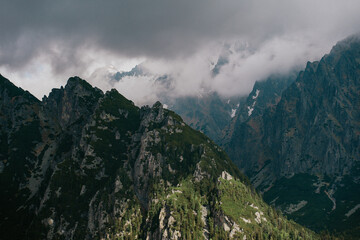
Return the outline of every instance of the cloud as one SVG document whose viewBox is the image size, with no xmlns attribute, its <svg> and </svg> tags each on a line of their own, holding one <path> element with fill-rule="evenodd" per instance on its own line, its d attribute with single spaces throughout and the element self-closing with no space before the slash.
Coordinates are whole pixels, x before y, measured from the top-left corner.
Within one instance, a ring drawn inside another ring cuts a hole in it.
<svg viewBox="0 0 360 240">
<path fill-rule="evenodd" d="M 108 84 L 105 88 L 117 88 L 120 92 L 140 105 L 153 103 L 157 100 L 170 100 L 168 99 L 189 96 L 200 96 L 215 91 L 225 97 L 245 95 L 251 91 L 255 81 L 259 81 L 264 80 L 271 75 L 286 75 L 304 67 L 307 61 L 317 60 L 317 57 L 328 51 L 327 46 L 321 45 L 314 45 L 310 39 L 305 37 L 298 36 L 296 37 L 279 37 L 273 38 L 254 48 L 251 43 L 238 41 L 222 43 L 207 46 L 183 59 L 163 60 L 158 60 L 150 59 L 143 61 L 140 65 L 144 71 L 144 75 L 126 77 L 121 79 L 120 82 L 114 81 L 114 71 L 110 71 L 106 68 L 101 68 L 95 71 L 90 78 L 95 85 Z M 223 61 L 215 75 L 213 70 L 220 58 Z M 159 77 L 166 77 L 165 81 L 159 81 Z"/>
<path fill-rule="evenodd" d="M 303 68 L 307 61 L 313 61 L 323 54 L 328 51 L 327 46 L 321 45 L 314 45 L 309 38 L 304 38 L 301 36 L 294 36 L 290 37 L 275 37 L 265 42 L 255 50 L 251 51 L 247 49 L 230 55 L 228 61 L 229 63 L 223 66 L 220 72 L 212 81 L 212 89 L 216 89 L 219 94 L 227 96 L 240 95 L 244 95 L 250 92 L 252 89 L 254 82 L 264 80 L 271 75 L 278 74 L 285 75 L 296 69 L 298 70 Z"/>
<path fill-rule="evenodd" d="M 5 0 L 0 3 L 0 29 L 1 33 L 0 52 L 0 72 L 15 77 L 14 81 L 28 87 L 31 92 L 36 87 L 37 95 L 46 94 L 50 85 L 56 87 L 72 75 L 89 76 L 97 69 L 111 64 L 121 69 L 125 66 L 145 61 L 151 71 L 157 74 L 164 73 L 173 75 L 173 88 L 176 95 L 195 94 L 201 89 L 215 90 L 224 95 L 243 94 L 249 90 L 254 82 L 274 71 L 283 71 L 312 59 L 320 58 L 337 41 L 349 35 L 360 31 L 359 1 L 355 0 L 340 1 L 334 0 L 298 0 L 292 1 L 284 0 L 256 1 L 244 0 L 188 0 L 176 1 L 158 0 L 114 1 L 85 0 L 73 1 L 68 0 L 58 1 L 37 0 L 31 1 Z M 229 63 L 223 67 L 219 75 L 212 79 L 208 71 L 210 59 L 216 59 L 225 43 L 235 46 L 235 42 L 248 43 L 249 48 L 233 54 L 229 57 Z M 120 83 L 122 88 L 128 87 Z"/>
</svg>

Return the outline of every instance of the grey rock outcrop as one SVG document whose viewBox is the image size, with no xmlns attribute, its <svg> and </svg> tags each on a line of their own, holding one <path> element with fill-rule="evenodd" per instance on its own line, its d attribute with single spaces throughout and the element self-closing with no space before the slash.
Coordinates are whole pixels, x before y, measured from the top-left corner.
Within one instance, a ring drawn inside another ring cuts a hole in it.
<svg viewBox="0 0 360 240">
<path fill-rule="evenodd" d="M 227 151 L 232 159 L 251 179 L 254 185 L 264 192 L 264 198 L 283 209 L 302 201 L 309 202 L 302 209 L 289 215 L 302 223 L 317 229 L 331 226 L 339 230 L 357 228 L 352 224 L 336 224 L 340 215 L 343 222 L 351 223 L 356 222 L 354 215 L 352 219 L 345 217 L 345 212 L 360 201 L 360 197 L 356 195 L 344 196 L 345 192 L 358 190 L 360 143 L 360 41 L 357 35 L 340 42 L 326 55 L 318 62 L 308 63 L 304 71 L 300 72 L 295 82 L 284 91 L 279 102 L 274 106 L 269 107 L 260 115 L 254 115 L 244 122 L 239 124 L 226 147 Z M 304 182 L 302 188 L 289 190 L 291 185 L 300 180 Z M 341 202 L 342 207 L 332 210 L 332 203 L 335 198 L 337 203 Z M 297 197 L 282 196 L 280 189 L 287 191 Z M 309 220 L 308 216 L 315 213 L 314 209 L 318 210 L 316 220 Z M 324 183 L 319 192 L 314 185 L 318 182 Z M 330 197 L 326 195 L 329 191 L 334 194 Z M 326 206 L 320 207 L 318 201 Z M 312 195 L 315 191 L 320 193 Z"/>
</svg>

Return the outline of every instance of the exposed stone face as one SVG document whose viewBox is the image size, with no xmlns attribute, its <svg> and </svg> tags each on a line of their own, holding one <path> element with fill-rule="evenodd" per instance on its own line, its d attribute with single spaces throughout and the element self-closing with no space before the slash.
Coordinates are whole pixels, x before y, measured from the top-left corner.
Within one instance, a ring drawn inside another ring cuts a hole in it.
<svg viewBox="0 0 360 240">
<path fill-rule="evenodd" d="M 169 106 L 184 119 L 185 122 L 195 129 L 199 130 L 201 131 L 212 139 L 217 143 L 220 143 L 222 138 L 222 132 L 231 121 L 232 119 L 232 112 L 240 106 L 237 106 L 245 102 L 245 97 L 235 97 L 227 98 L 219 96 L 215 91 L 210 93 L 205 93 L 200 96 L 194 96 L 180 97 L 167 103 Z"/>
<path fill-rule="evenodd" d="M 173 112 L 162 108 L 161 102 L 149 107 L 138 108 L 114 89 L 104 94 L 79 78 L 70 78 L 66 87 L 54 91 L 41 102 L 26 92 L 13 86 L 9 81 L 0 77 L 0 133 L 1 137 L 0 194 L 1 204 L 7 208 L 0 208 L 0 238 L 9 239 L 161 239 L 209 239 L 223 237 L 237 238 L 249 233 L 254 228 L 242 231 L 241 220 L 223 214 L 226 209 L 216 204 L 223 195 L 231 193 L 256 202 L 261 201 L 256 195 L 251 196 L 247 180 L 233 164 L 224 152 L 203 134 L 192 129 L 184 123 L 180 117 Z M 236 191 L 220 191 L 222 175 L 231 184 L 239 185 Z M 257 231 L 269 231 L 275 228 L 276 219 L 263 229 L 256 225 Z M 230 230 L 226 231 L 220 227 L 225 218 Z M 292 223 L 287 223 L 286 227 L 295 231 L 298 227 Z M 228 200 L 231 204 L 235 204 L 235 200 Z M 226 199 L 234 195 L 227 195 Z M 315 236 L 312 232 L 306 233 Z"/>
<path fill-rule="evenodd" d="M 276 74 L 271 76 L 266 79 L 259 81 L 255 83 L 252 90 L 248 96 L 244 100 L 239 102 L 239 106 L 237 106 L 235 114 L 230 123 L 224 128 L 223 127 L 222 136 L 219 142 L 222 146 L 226 147 L 234 142 L 234 138 L 239 137 L 239 125 L 244 122 L 248 121 L 250 119 L 257 118 L 265 113 L 267 109 L 276 106 L 281 98 L 282 92 L 290 86 L 296 79 L 298 71 L 294 71 L 284 75 L 278 75 Z M 252 134 L 247 136 L 242 136 L 242 138 L 252 139 Z M 236 149 L 229 148 L 226 150 L 232 153 L 232 150 L 236 151 Z M 242 130 L 240 134 L 245 134 Z"/>
<path fill-rule="evenodd" d="M 248 96 L 238 96 L 227 98 L 220 96 L 215 92 L 205 93 L 199 96 L 181 97 L 169 102 L 168 105 L 183 118 L 185 122 L 195 129 L 201 131 L 208 136 L 218 144 L 223 145 L 229 142 L 234 131 L 237 123 L 246 121 L 249 117 L 249 112 L 251 112 L 251 116 L 260 115 L 268 106 L 277 104 L 280 99 L 281 94 L 296 78 L 297 71 L 284 75 L 274 75 L 255 83 L 253 90 Z"/>
<path fill-rule="evenodd" d="M 240 177 L 240 172 L 235 170 L 228 159 L 221 159 L 216 146 L 212 146 L 207 138 L 186 126 L 176 114 L 162 108 L 162 104 L 157 103 L 152 107 L 144 107 L 140 109 L 122 96 L 115 89 L 104 94 L 100 90 L 92 87 L 85 81 L 76 77 L 70 79 L 64 88 L 54 90 L 41 102 L 28 93 L 16 87 L 1 76 L 0 87 L 1 167 L 0 171 L 2 183 L 1 189 L 1 202 L 8 208 L 2 208 L 0 215 L 6 221 L 1 224 L 2 233 L 6 232 L 16 238 L 77 239 L 109 238 L 110 234 L 126 237 L 138 238 L 139 234 L 148 235 L 146 228 L 152 229 L 154 224 L 160 223 L 160 228 L 149 235 L 150 239 L 168 238 L 182 239 L 181 231 L 172 227 L 178 220 L 168 211 L 165 220 L 160 219 L 154 223 L 152 217 L 146 220 L 147 209 L 162 206 L 168 210 L 167 204 L 155 198 L 158 194 L 179 184 L 180 180 L 192 175 L 196 166 L 207 155 L 202 152 L 204 145 L 208 145 L 208 153 L 221 162 L 215 174 L 225 169 Z M 203 174 L 207 179 L 212 176 L 203 169 Z M 192 141 L 193 135 L 198 138 L 196 145 Z M 180 190 L 170 190 L 174 194 L 181 194 Z M 161 192 L 154 192 L 154 188 L 160 186 Z M 186 140 L 180 141 L 185 133 L 188 134 Z M 28 233 L 16 229 L 30 229 Z M 147 226 L 141 230 L 140 225 Z"/>
<path fill-rule="evenodd" d="M 221 175 L 221 179 L 222 178 L 225 180 L 231 180 L 232 178 L 232 176 L 228 173 L 225 171 L 223 171 Z"/>
<path fill-rule="evenodd" d="M 360 64 L 357 60 L 359 56 L 360 40 L 349 40 L 350 44 L 340 43 L 327 55 L 318 62 L 308 63 L 306 69 L 300 73 L 296 81 L 284 92 L 280 101 L 275 108 L 268 108 L 264 114 L 258 117 L 254 117 L 239 125 L 236 136 L 232 140 L 228 147 L 235 147 L 234 151 L 229 150 L 231 156 L 238 165 L 251 175 L 265 166 L 268 158 L 272 163 L 271 171 L 275 172 L 278 177 L 300 172 L 332 174 L 343 174 L 349 171 L 359 155 L 360 148 L 358 132 L 359 128 L 360 105 L 359 98 L 359 74 Z M 239 137 L 240 133 L 244 135 Z"/>
<path fill-rule="evenodd" d="M 343 206 L 348 206 L 356 205 L 360 200 L 358 196 L 345 199 L 341 193 L 345 191 L 355 191 L 359 186 L 356 180 L 359 176 L 358 172 L 360 156 L 360 61 L 360 43 L 359 38 L 355 36 L 338 43 L 329 54 L 324 56 L 320 61 L 307 64 L 305 70 L 300 72 L 296 81 L 284 91 L 279 102 L 274 106 L 268 107 L 262 115 L 252 115 L 248 120 L 238 123 L 230 142 L 226 146 L 227 151 L 232 159 L 251 179 L 254 185 L 266 194 L 263 196 L 271 201 L 277 197 L 275 193 L 276 189 L 283 189 L 285 182 L 299 178 L 298 174 L 310 174 L 306 178 L 314 182 L 319 178 L 328 177 L 322 189 L 317 191 L 322 197 L 327 198 L 325 193 L 333 189 L 335 198 L 343 202 Z M 311 204 L 316 199 L 304 199 L 304 193 L 300 193 L 300 198 L 289 202 L 280 198 L 274 204 L 280 206 L 284 210 L 301 201 L 309 202 L 306 207 L 295 213 L 294 218 L 301 221 L 303 215 L 305 220 L 307 215 L 303 211 L 309 211 Z M 305 223 L 309 226 L 313 225 L 315 229 L 319 229 L 322 221 L 333 222 L 340 213 L 326 208 L 321 214 L 320 223 Z M 307 189 L 311 192 L 316 192 L 310 183 Z M 343 180 L 336 180 L 340 175 Z M 343 221 L 349 221 L 345 217 Z"/>
<path fill-rule="evenodd" d="M 69 79 L 65 87 L 60 89 L 53 89 L 49 96 L 43 98 L 43 104 L 46 111 L 49 114 L 54 118 L 58 119 L 61 126 L 65 128 L 68 124 L 72 124 L 78 120 L 82 117 L 88 117 L 93 111 L 98 101 L 103 95 L 102 90 L 93 87 L 83 80 L 77 77 L 74 77 Z"/>
</svg>

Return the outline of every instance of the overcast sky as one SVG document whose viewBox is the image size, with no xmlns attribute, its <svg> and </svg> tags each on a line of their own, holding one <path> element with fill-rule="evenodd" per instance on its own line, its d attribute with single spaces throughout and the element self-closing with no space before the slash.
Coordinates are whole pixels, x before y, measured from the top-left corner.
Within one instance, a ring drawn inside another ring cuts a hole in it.
<svg viewBox="0 0 360 240">
<path fill-rule="evenodd" d="M 0 73 L 18 85 L 28 90 L 40 98 L 53 88 L 63 85 L 70 76 L 77 75 L 104 89 L 116 86 L 119 91 L 139 104 L 147 103 L 155 100 L 161 92 L 151 78 L 130 79 L 114 84 L 93 73 L 109 66 L 118 70 L 128 70 L 140 62 L 151 72 L 158 75 L 167 74 L 172 76 L 172 90 L 174 95 L 196 94 L 204 89 L 216 91 L 223 95 L 229 96 L 248 93 L 256 80 L 260 80 L 273 73 L 285 73 L 294 67 L 305 66 L 306 62 L 316 60 L 329 51 L 336 42 L 360 31 L 360 0 L 262 0 L 141 0 L 77 0 L 63 0 L 59 1 L 41 0 L 24 1 L 16 0 L 0 0 Z M 209 70 L 218 57 L 223 54 L 227 56 L 229 63 L 222 68 L 218 76 L 212 77 Z"/>
</svg>

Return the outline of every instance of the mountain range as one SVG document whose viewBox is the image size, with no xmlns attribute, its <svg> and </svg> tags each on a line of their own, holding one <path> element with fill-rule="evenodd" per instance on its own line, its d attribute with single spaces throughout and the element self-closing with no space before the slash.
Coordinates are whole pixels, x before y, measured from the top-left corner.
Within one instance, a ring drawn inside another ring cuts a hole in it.
<svg viewBox="0 0 360 240">
<path fill-rule="evenodd" d="M 360 207 L 359 176 L 359 91 L 359 37 L 353 36 L 337 43 L 329 53 L 319 61 L 309 62 L 301 72 L 295 70 L 287 74 L 271 76 L 265 80 L 256 82 L 250 94 L 244 98 L 240 96 L 229 98 L 222 97 L 215 93 L 209 93 L 205 95 L 179 98 L 172 101 L 164 100 L 170 108 L 176 112 L 192 127 L 203 132 L 225 149 L 235 164 L 250 178 L 253 185 L 262 193 L 265 200 L 279 209 L 289 217 L 317 231 L 326 230 L 345 233 L 348 238 L 352 236 L 359 239 L 359 211 Z M 227 64 L 226 56 L 220 56 L 218 62 L 213 69 L 213 75 L 218 74 L 222 66 Z"/>
<path fill-rule="evenodd" d="M 248 176 L 255 187 L 262 192 L 265 200 L 280 209 L 289 217 L 315 230 L 328 229 L 332 231 L 348 233 L 347 238 L 353 235 L 355 239 L 360 238 L 360 181 L 359 166 L 360 146 L 360 41 L 358 36 L 352 36 L 336 44 L 329 54 L 325 55 L 320 61 L 308 62 L 305 69 L 299 73 L 295 81 L 283 91 L 276 104 L 270 104 L 258 114 L 253 113 L 248 119 L 237 117 L 232 134 L 226 140 L 223 145 L 230 157 L 239 168 Z"/>
<path fill-rule="evenodd" d="M 199 96 L 170 99 L 166 97 L 152 106 L 138 107 L 114 89 L 104 92 L 78 77 L 71 77 L 65 86 L 52 91 L 40 101 L 28 92 L 16 86 L 0 74 L 0 204 L 0 239 L 321 239 L 314 231 L 329 231 L 345 239 L 360 239 L 360 158 L 360 39 L 355 35 L 337 43 L 320 61 L 308 62 L 304 70 L 283 75 L 272 75 L 265 80 L 256 82 L 250 95 L 225 98 L 212 91 Z M 120 81 L 124 77 L 145 75 L 140 65 L 129 72 L 111 72 L 112 81 Z M 215 76 L 227 62 L 226 55 L 220 57 L 212 70 Z M 158 76 L 155 80 L 164 86 L 169 76 Z M 325 233 L 322 238 L 332 238 Z"/>
<path fill-rule="evenodd" d="M 152 107 L 146 106 L 140 108 L 113 89 L 105 93 L 77 77 L 70 78 L 65 86 L 54 90 L 41 101 L 0 75 L 0 204 L 0 239 L 296 239 L 320 239 L 319 235 L 282 216 L 278 211 L 266 204 L 251 185 L 249 181 L 232 162 L 224 151 L 205 135 L 191 128 L 174 112 L 163 108 L 163 104 L 157 102 Z"/>
</svg>

